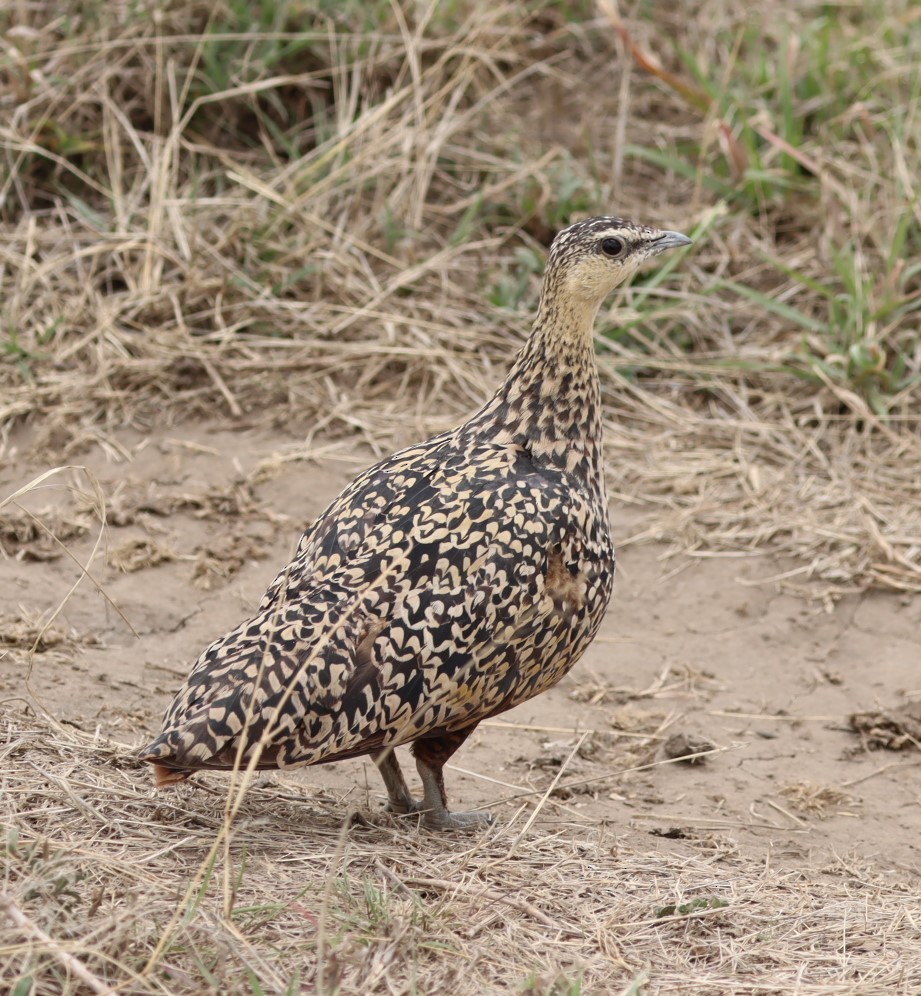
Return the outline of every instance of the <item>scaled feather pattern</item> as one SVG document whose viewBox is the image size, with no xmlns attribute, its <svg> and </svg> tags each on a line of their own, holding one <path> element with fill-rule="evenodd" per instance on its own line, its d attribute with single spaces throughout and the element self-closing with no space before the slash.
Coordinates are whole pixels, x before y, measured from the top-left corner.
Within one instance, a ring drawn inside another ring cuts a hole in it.
<svg viewBox="0 0 921 996">
<path fill-rule="evenodd" d="M 532 332 L 501 388 L 485 406 L 458 428 L 402 450 L 364 472 L 337 497 L 302 537 L 295 556 L 268 588 L 255 615 L 205 649 L 165 715 L 162 732 L 139 756 L 154 765 L 158 785 L 181 779 L 196 770 L 311 765 L 372 753 L 382 772 L 393 812 L 420 812 L 428 827 L 450 829 L 485 822 L 487 814 L 448 813 L 441 768 L 479 722 L 529 699 L 556 684 L 578 660 L 597 632 L 610 598 L 615 566 L 603 477 L 600 392 L 592 338 L 593 321 L 604 296 L 649 257 L 690 240 L 616 218 L 594 218 L 562 231 L 551 248 L 541 301 Z M 425 796 L 419 803 L 408 792 L 392 748 L 412 742 Z"/>
</svg>

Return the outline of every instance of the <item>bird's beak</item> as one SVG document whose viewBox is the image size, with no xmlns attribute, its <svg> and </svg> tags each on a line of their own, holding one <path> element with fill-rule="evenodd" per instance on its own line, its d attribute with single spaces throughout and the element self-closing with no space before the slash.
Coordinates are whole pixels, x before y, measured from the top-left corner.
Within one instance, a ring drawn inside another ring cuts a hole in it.
<svg viewBox="0 0 921 996">
<path fill-rule="evenodd" d="M 653 250 L 656 254 L 667 249 L 682 247 L 692 244 L 692 240 L 683 234 L 673 231 L 663 231 L 659 235 L 651 244 Z"/>
</svg>

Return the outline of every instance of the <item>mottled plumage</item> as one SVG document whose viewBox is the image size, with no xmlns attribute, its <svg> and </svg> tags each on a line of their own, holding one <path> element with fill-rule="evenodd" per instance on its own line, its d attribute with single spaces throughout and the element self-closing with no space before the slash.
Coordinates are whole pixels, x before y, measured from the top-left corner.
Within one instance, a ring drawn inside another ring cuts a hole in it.
<svg viewBox="0 0 921 996">
<path fill-rule="evenodd" d="M 445 829 L 483 821 L 485 815 L 447 812 L 441 767 L 481 720 L 515 706 L 555 684 L 581 656 L 598 629 L 610 597 L 615 566 L 603 479 L 600 394 L 592 338 L 593 320 L 604 297 L 651 255 L 690 240 L 614 218 L 595 218 L 560 232 L 551 248 L 540 306 L 531 335 L 497 394 L 462 426 L 399 452 L 366 471 L 342 492 L 302 537 L 294 559 L 271 584 L 254 616 L 205 650 L 165 715 L 162 733 L 139 756 L 155 765 L 157 785 L 179 780 L 195 770 L 316 764 L 372 753 L 381 771 L 394 812 L 421 811 L 425 824 Z M 425 792 L 420 805 L 408 791 L 392 748 L 411 741 Z"/>
</svg>

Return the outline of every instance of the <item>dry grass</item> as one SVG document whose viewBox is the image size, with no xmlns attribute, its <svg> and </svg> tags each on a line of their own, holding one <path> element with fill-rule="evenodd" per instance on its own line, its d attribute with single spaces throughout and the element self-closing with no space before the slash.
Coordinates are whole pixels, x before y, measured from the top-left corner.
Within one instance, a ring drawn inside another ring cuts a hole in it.
<svg viewBox="0 0 921 996">
<path fill-rule="evenodd" d="M 795 781 L 781 787 L 781 792 L 793 808 L 799 812 L 823 818 L 836 809 L 852 809 L 859 808 L 859 803 L 848 793 L 833 785 L 820 785 L 799 781 Z"/>
<path fill-rule="evenodd" d="M 294 426 L 306 440 L 339 438 L 383 452 L 454 420 L 486 398 L 530 324 L 545 247 L 558 227 L 587 213 L 614 212 L 693 233 L 695 249 L 625 291 L 602 317 L 597 344 L 607 411 L 609 481 L 613 502 L 651 509 L 648 529 L 621 542 L 661 540 L 692 556 L 786 555 L 790 569 L 773 581 L 827 600 L 871 587 L 921 592 L 921 310 L 921 209 L 914 166 L 921 156 L 921 32 L 910 0 L 755 11 L 738 1 L 621 12 L 608 3 L 281 3 L 54 4 L 36 0 L 0 10 L 0 269 L 5 313 L 0 334 L 0 452 L 62 463 L 92 444 L 123 460 L 117 431 L 216 415 L 231 424 Z M 527 827 L 531 809 L 483 837 L 452 839 L 412 833 L 394 822 L 341 826 L 338 803 L 304 799 L 284 783 L 257 786 L 230 821 L 223 791 L 152 797 L 126 750 L 26 713 L 3 703 L 0 977 L 16 994 L 282 992 L 777 993 L 913 992 L 921 988 L 921 960 L 909 886 L 847 861 L 806 875 L 752 863 L 715 836 L 680 851 L 623 848 L 604 826 Z M 0 624 L 0 652 L 27 656 L 42 641 L 80 642 L 64 628 L 10 611 Z M 65 548 L 16 508 L 4 509 L 0 533 L 38 559 L 65 556 Z M 157 495 L 116 492 L 105 503 L 119 522 L 166 513 Z M 191 569 L 204 587 L 236 569 L 226 550 L 198 549 Z M 134 541 L 110 554 L 127 571 L 172 551 Z M 253 500 L 246 487 L 201 498 L 199 512 Z M 97 494 L 71 527 L 95 535 L 103 506 Z M 589 702 L 617 692 L 601 685 L 586 691 Z"/>
<path fill-rule="evenodd" d="M 921 590 L 921 504 L 919 420 L 921 270 L 917 264 L 921 210 L 910 164 L 919 155 L 919 43 L 913 6 L 897 2 L 841 9 L 803 3 L 782 20 L 708 2 L 689 20 L 679 13 L 619 22 L 612 4 L 527 6 L 469 0 L 456 5 L 250 5 L 81 6 L 57 18 L 41 1 L 0 16 L 4 28 L 0 276 L 6 289 L 0 427 L 29 420 L 41 430 L 37 443 L 65 456 L 95 440 L 118 454 L 113 429 L 219 413 L 240 424 L 297 422 L 307 437 L 356 434 L 379 452 L 446 423 L 485 399 L 529 325 L 544 246 L 558 226 L 589 212 L 614 211 L 692 231 L 697 245 L 684 261 L 624 292 L 601 323 L 599 346 L 608 412 L 608 456 L 613 497 L 659 510 L 644 535 L 700 557 L 777 550 L 792 557 L 782 584 L 828 598 L 872 586 Z"/>
<path fill-rule="evenodd" d="M 843 859 L 811 872 L 783 872 L 741 857 L 725 838 L 705 832 L 684 849 L 626 848 L 606 826 L 562 822 L 525 830 L 529 805 L 485 835 L 455 837 L 407 831 L 391 817 L 342 824 L 340 801 L 310 798 L 280 777 L 252 788 L 230 827 L 222 780 L 209 778 L 210 793 L 188 788 L 152 797 L 147 778 L 125 748 L 10 708 L 3 732 L 2 821 L 5 827 L 0 928 L 0 982 L 23 993 L 276 993 L 323 992 L 479 994 L 500 991 L 540 994 L 611 993 L 797 993 L 808 994 L 911 992 L 921 986 L 916 927 L 907 912 L 916 895 L 904 880 Z"/>
</svg>

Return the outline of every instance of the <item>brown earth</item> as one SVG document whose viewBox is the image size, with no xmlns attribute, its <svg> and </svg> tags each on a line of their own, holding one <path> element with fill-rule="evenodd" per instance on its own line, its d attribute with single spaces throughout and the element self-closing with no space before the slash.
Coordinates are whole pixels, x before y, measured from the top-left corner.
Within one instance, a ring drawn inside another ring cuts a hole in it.
<svg viewBox="0 0 921 996">
<path fill-rule="evenodd" d="M 768 555 L 703 559 L 666 557 L 661 547 L 623 542 L 643 531 L 646 512 L 613 506 L 614 535 L 622 541 L 615 596 L 599 637 L 579 665 L 556 689 L 483 726 L 459 753 L 447 777 L 454 807 L 489 806 L 502 821 L 538 801 L 558 775 L 560 780 L 538 814 L 538 825 L 603 824 L 626 846 L 682 853 L 720 846 L 776 866 L 809 870 L 845 855 L 905 880 L 921 873 L 921 845 L 917 832 L 921 794 L 921 766 L 909 723 L 896 752 L 864 749 L 879 738 L 850 728 L 851 713 L 903 708 L 921 700 L 921 598 L 874 592 L 842 600 L 833 610 L 780 593 L 770 580 L 789 567 Z M 66 598 L 80 571 L 73 559 L 24 513 L 9 504 L 0 514 L 0 711 L 21 712 L 32 698 L 58 720 L 136 746 L 157 729 L 162 712 L 202 647 L 250 612 L 311 518 L 372 456 L 334 443 L 308 454 L 293 436 L 200 424 L 118 437 L 122 453 L 94 450 L 81 457 L 104 494 L 109 524 L 89 578 Z M 85 560 L 99 533 L 86 473 L 65 470 L 30 491 L 20 502 L 53 529 L 79 561 Z M 306 786 L 334 805 L 373 816 L 382 803 L 382 785 L 370 762 L 361 760 L 273 775 Z M 7 447 L 0 466 L 0 497 L 6 497 L 52 465 L 34 457 L 31 437 L 21 433 Z M 717 750 L 696 764 L 667 760 L 662 745 L 676 734 Z M 31 657 L 29 651 L 53 611 L 67 600 Z M 134 776 L 141 783 L 150 773 L 140 766 Z"/>
</svg>

